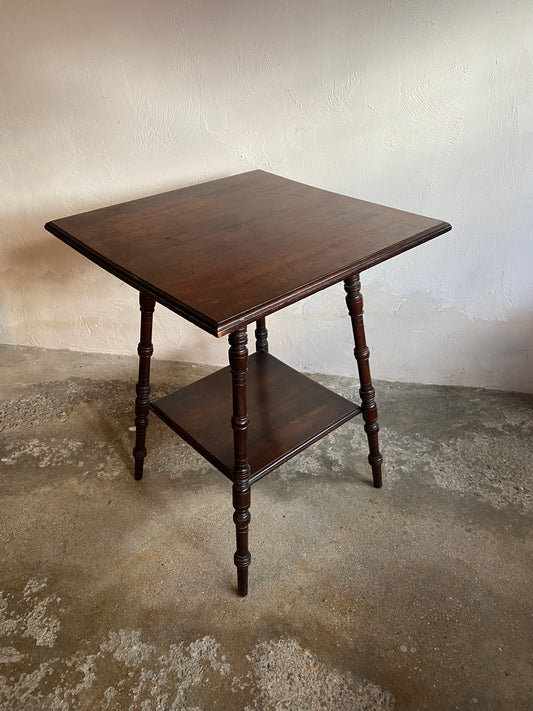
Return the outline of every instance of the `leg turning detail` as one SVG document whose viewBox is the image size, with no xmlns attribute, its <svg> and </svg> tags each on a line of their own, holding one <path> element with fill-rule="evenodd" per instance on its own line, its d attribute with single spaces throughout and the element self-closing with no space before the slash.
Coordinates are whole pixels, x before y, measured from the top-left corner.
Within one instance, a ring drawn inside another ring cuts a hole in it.
<svg viewBox="0 0 533 711">
<path fill-rule="evenodd" d="M 234 558 L 238 576 L 238 594 L 246 597 L 248 590 L 248 570 L 251 560 L 251 556 L 248 549 L 248 528 L 251 517 L 249 512 L 250 502 L 250 467 L 247 460 L 247 431 L 249 420 L 247 409 L 247 393 L 246 389 L 248 360 L 247 337 L 246 325 L 229 334 L 229 360 L 232 379 L 233 413 L 231 420 L 234 437 L 233 503 L 234 509 L 233 519 L 235 524 L 237 549 Z"/>
<path fill-rule="evenodd" d="M 363 316 L 363 300 L 359 275 L 355 274 L 344 280 L 348 310 L 351 318 L 355 346 L 354 353 L 357 363 L 360 385 L 360 393 L 362 404 L 362 414 L 365 424 L 369 447 L 369 455 L 368 460 L 372 469 L 374 486 L 379 489 L 382 485 L 381 467 L 382 459 L 379 449 L 378 437 L 379 427 L 377 419 L 377 409 L 375 401 L 375 391 L 372 385 L 369 363 L 369 350 L 366 343 Z"/>
</svg>

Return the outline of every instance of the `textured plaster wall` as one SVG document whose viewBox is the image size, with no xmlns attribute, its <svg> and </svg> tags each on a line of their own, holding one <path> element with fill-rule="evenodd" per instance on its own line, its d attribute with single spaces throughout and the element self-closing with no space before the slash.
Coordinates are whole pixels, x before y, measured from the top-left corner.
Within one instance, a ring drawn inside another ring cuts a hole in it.
<svg viewBox="0 0 533 711">
<path fill-rule="evenodd" d="M 330 0 L 282 0 L 260 3 L 247 0 L 152 0 L 0 2 L 0 261 L 0 342 L 132 354 L 139 336 L 135 293 L 42 231 L 43 222 L 59 216 L 259 167 L 316 186 L 451 221 L 453 232 L 364 274 L 368 340 L 373 350 L 373 375 L 382 378 L 532 390 L 533 210 L 533 6 L 530 1 L 460 0 Z M 334 287 L 270 318 L 272 350 L 286 361 L 305 369 L 347 374 L 353 371 L 351 332 L 345 314 L 342 287 Z M 202 362 L 226 363 L 226 346 L 159 307 L 154 338 L 158 356 Z"/>
</svg>

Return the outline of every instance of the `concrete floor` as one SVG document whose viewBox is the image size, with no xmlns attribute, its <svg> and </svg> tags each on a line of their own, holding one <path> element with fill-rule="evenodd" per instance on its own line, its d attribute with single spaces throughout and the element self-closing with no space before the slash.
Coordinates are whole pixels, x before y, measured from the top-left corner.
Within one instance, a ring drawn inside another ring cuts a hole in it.
<svg viewBox="0 0 533 711">
<path fill-rule="evenodd" d="M 154 417 L 148 431 L 149 455 L 143 482 L 131 479 L 132 405 L 137 359 L 0 346 L 0 536 L 4 543 L 0 566 L 0 709 L 120 709 L 257 710 L 390 709 L 532 710 L 533 706 L 533 651 L 531 561 L 533 396 L 461 388 L 377 383 L 385 484 L 381 491 L 371 488 L 364 433 L 358 417 L 252 487 L 250 595 L 243 600 L 235 595 L 234 543 L 230 483 Z M 153 395 L 161 395 L 208 372 L 210 368 L 154 361 Z M 321 376 L 317 379 L 351 398 L 355 384 L 346 378 Z"/>
</svg>

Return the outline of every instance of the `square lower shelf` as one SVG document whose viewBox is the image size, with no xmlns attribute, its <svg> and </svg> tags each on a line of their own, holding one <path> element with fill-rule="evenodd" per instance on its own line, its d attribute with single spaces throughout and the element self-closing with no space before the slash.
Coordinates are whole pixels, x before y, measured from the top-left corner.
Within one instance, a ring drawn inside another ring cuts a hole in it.
<svg viewBox="0 0 533 711">
<path fill-rule="evenodd" d="M 251 484 L 316 441 L 361 412 L 361 408 L 291 368 L 263 350 L 250 355 L 247 378 L 247 399 L 250 422 L 248 429 L 248 459 L 251 469 Z M 230 369 L 226 367 L 194 383 L 151 403 L 151 410 L 231 480 L 234 463 L 233 432 L 231 426 L 232 404 L 232 383 Z"/>
</svg>

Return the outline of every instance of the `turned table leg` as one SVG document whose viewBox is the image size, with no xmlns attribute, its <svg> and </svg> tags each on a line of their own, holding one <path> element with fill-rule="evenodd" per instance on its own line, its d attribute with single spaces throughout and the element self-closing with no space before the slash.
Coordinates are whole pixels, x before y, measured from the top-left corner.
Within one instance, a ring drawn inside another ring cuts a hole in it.
<svg viewBox="0 0 533 711">
<path fill-rule="evenodd" d="M 263 316 L 263 318 L 257 320 L 256 325 L 255 333 L 256 343 L 256 351 L 263 350 L 268 352 L 268 331 L 266 327 L 266 320 Z"/>
<path fill-rule="evenodd" d="M 354 274 L 344 280 L 344 284 L 348 309 L 351 319 L 355 345 L 354 353 L 357 363 L 360 385 L 360 393 L 362 404 L 362 414 L 365 424 L 365 429 L 368 438 L 369 454 L 368 460 L 372 469 L 374 486 L 379 489 L 382 485 L 381 467 L 382 457 L 379 450 L 378 435 L 379 427 L 377 419 L 377 409 L 375 401 L 375 391 L 372 385 L 369 363 L 369 350 L 366 343 L 363 316 L 363 300 L 359 274 Z"/>
<path fill-rule="evenodd" d="M 247 409 L 247 393 L 246 389 L 248 361 L 247 334 L 246 326 L 242 326 L 229 335 L 229 360 L 232 379 L 233 413 L 231 420 L 234 437 L 233 501 L 234 511 L 233 519 L 236 527 L 236 539 L 237 549 L 234 556 L 234 562 L 237 567 L 238 585 L 238 594 L 246 597 L 248 590 L 248 570 L 251 560 L 251 556 L 248 549 L 248 527 L 251 517 L 249 512 L 250 502 L 250 467 L 247 460 L 247 431 L 249 420 Z"/>
<path fill-rule="evenodd" d="M 153 314 L 155 307 L 155 299 L 140 291 L 139 298 L 141 317 L 140 342 L 138 346 L 139 364 L 138 382 L 136 387 L 135 416 L 136 439 L 133 453 L 135 465 L 134 478 L 140 480 L 143 474 L 143 466 L 146 453 L 145 443 L 150 399 L 150 359 L 153 353 L 153 346 L 151 342 Z"/>
</svg>

